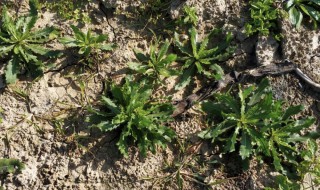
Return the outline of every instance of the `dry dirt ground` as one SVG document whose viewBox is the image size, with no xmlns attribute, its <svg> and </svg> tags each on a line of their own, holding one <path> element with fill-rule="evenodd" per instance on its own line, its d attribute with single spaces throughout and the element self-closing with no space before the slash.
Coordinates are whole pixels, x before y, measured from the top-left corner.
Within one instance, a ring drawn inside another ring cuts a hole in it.
<svg viewBox="0 0 320 190">
<path fill-rule="evenodd" d="M 19 174 L 8 176 L 2 185 L 8 190 L 19 189 L 23 190 L 30 189 L 101 189 L 177 189 L 176 170 L 172 167 L 165 167 L 175 162 L 182 164 L 183 189 L 263 189 L 263 187 L 272 185 L 272 178 L 275 174 L 263 165 L 259 165 L 253 160 L 249 171 L 242 171 L 237 155 L 218 155 L 219 147 L 214 147 L 209 143 L 200 141 L 195 134 L 206 127 L 202 114 L 194 108 L 182 117 L 176 119 L 171 125 L 178 134 L 180 145 L 172 145 L 154 155 L 150 153 L 146 158 L 142 158 L 135 147 L 130 148 L 129 158 L 125 159 L 120 154 L 116 146 L 117 132 L 102 134 L 96 130 L 89 130 L 84 122 L 86 102 L 94 102 L 101 95 L 104 79 L 117 80 L 127 73 L 126 64 L 134 59 L 133 48 L 140 48 L 147 52 L 152 35 L 148 29 L 152 24 L 141 23 L 141 18 L 130 18 L 127 14 L 141 3 L 139 1 L 121 0 L 105 0 L 105 7 L 115 7 L 117 12 L 107 19 L 98 7 L 98 1 L 92 0 L 86 8 L 92 17 L 92 24 L 78 25 L 84 29 L 90 28 L 97 33 L 109 34 L 110 40 L 118 45 L 115 51 L 101 56 L 98 70 L 89 70 L 79 74 L 75 64 L 75 52 L 66 49 L 56 41 L 51 42 L 48 47 L 63 50 L 65 55 L 55 61 L 55 70 L 48 72 L 41 78 L 34 81 L 23 77 L 14 85 L 7 87 L 1 81 L 0 106 L 4 111 L 1 115 L 4 121 L 0 124 L 0 158 L 4 157 L 17 158 L 24 162 L 27 168 Z M 299 32 L 285 20 L 280 21 L 284 37 L 281 43 L 265 37 L 255 36 L 247 38 L 243 33 L 243 27 L 248 18 L 247 1 L 239 0 L 186 0 L 186 4 L 196 7 L 199 18 L 198 30 L 201 36 L 217 26 L 233 32 L 238 48 L 233 57 L 226 62 L 225 68 L 240 70 L 286 59 L 293 61 L 316 82 L 320 83 L 320 38 L 319 31 L 302 28 Z M 285 100 L 289 104 L 302 104 L 306 107 L 303 114 L 313 116 L 319 120 L 320 96 L 318 92 L 314 92 L 298 80 L 296 76 L 288 74 L 270 78 L 276 98 Z M 73 35 L 69 25 L 75 21 L 63 21 L 54 14 L 43 8 L 36 27 L 54 26 L 62 31 L 63 35 Z M 181 6 L 176 6 L 178 1 L 173 1 L 167 17 L 177 18 Z M 173 92 L 173 99 L 180 99 L 201 86 L 194 86 L 186 92 Z M 27 2 L 22 1 L 19 15 L 28 12 Z M 168 95 L 172 81 L 168 81 L 168 89 L 157 92 L 158 96 Z M 0 63 L 2 79 L 4 66 Z M 159 24 L 165 24 L 168 20 L 162 19 Z M 155 31 L 158 32 L 162 29 L 152 26 Z M 318 128 L 318 120 L 314 127 Z M 192 175 L 199 174 L 199 178 Z M 184 153 L 181 149 L 187 149 Z"/>
</svg>

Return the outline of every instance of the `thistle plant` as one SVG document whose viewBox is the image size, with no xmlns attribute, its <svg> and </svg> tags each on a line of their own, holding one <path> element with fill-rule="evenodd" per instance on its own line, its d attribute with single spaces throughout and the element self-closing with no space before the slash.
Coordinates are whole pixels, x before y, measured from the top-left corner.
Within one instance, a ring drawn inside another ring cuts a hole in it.
<svg viewBox="0 0 320 190">
<path fill-rule="evenodd" d="M 92 54 L 97 53 L 100 51 L 110 51 L 114 49 L 115 45 L 110 43 L 105 43 L 108 39 L 108 35 L 102 35 L 104 34 L 96 35 L 92 35 L 92 33 L 89 29 L 86 34 L 80 30 L 80 29 L 73 25 L 71 25 L 71 27 L 74 33 L 74 37 L 64 37 L 60 39 L 60 42 L 67 46 L 68 47 L 74 47 L 79 49 L 78 53 L 88 59 Z"/>
<path fill-rule="evenodd" d="M 38 14 L 37 9 L 38 2 L 35 0 L 29 0 L 30 11 L 28 16 L 21 16 L 16 19 L 9 15 L 8 9 L 4 6 L 2 13 L 2 24 L 0 32 L 0 57 L 5 58 L 9 58 L 6 68 L 5 74 L 7 83 L 15 83 L 18 74 L 25 70 L 34 77 L 37 77 L 43 74 L 44 63 L 40 59 L 40 57 L 56 57 L 60 55 L 60 52 L 51 50 L 44 47 L 44 43 L 45 43 L 55 38 L 58 32 L 52 27 L 47 27 L 43 29 L 37 30 L 33 30 L 35 24 L 38 18 Z"/>
<path fill-rule="evenodd" d="M 186 42 L 181 42 L 177 33 L 175 33 L 175 44 L 182 54 L 184 56 L 179 60 L 184 63 L 182 67 L 183 74 L 182 75 L 179 83 L 176 87 L 176 89 L 181 89 L 189 84 L 193 76 L 197 74 L 202 74 L 209 78 L 214 79 L 220 79 L 223 74 L 223 69 L 217 64 L 224 60 L 234 52 L 235 49 L 236 48 L 230 45 L 232 38 L 230 33 L 228 33 L 223 43 L 219 44 L 212 48 L 208 48 L 208 45 L 211 38 L 219 34 L 221 35 L 221 30 L 215 29 L 208 35 L 204 38 L 202 42 L 198 42 L 197 37 L 198 35 L 195 26 L 189 29 L 190 40 Z"/>
<path fill-rule="evenodd" d="M 177 55 L 173 54 L 168 54 L 168 50 L 170 45 L 170 43 L 167 39 L 159 49 L 159 43 L 155 43 L 150 46 L 150 50 L 148 54 L 143 54 L 140 50 L 136 50 L 134 51 L 136 58 L 139 62 L 132 62 L 128 63 L 129 68 L 134 71 L 140 74 L 149 78 L 153 81 L 162 81 L 162 77 L 160 76 L 167 77 L 173 76 L 179 74 L 179 72 L 169 67 L 177 58 Z"/>
<path fill-rule="evenodd" d="M 214 142 L 221 140 L 225 143 L 225 152 L 232 152 L 236 150 L 237 145 L 240 145 L 239 153 L 243 160 L 250 158 L 253 155 L 257 155 L 261 154 L 267 157 L 271 157 L 273 161 L 273 166 L 278 171 L 286 172 L 283 163 L 289 163 L 297 167 L 300 156 L 298 149 L 298 145 L 310 137 L 301 134 L 302 130 L 308 128 L 314 123 L 315 119 L 310 117 L 299 119 L 292 119 L 294 115 L 300 112 L 304 108 L 301 106 L 292 106 L 284 110 L 282 108 L 282 101 L 273 100 L 272 91 L 270 90 L 268 81 L 264 78 L 258 87 L 251 86 L 243 90 L 239 88 L 238 96 L 234 97 L 229 93 L 216 95 L 216 102 L 208 101 L 203 104 L 203 110 L 207 113 L 212 122 L 217 121 L 213 126 L 199 134 L 200 138 L 210 139 Z"/>
<path fill-rule="evenodd" d="M 96 127 L 105 132 L 112 131 L 119 128 L 121 132 L 117 145 L 120 152 L 126 157 L 128 157 L 128 148 L 130 143 L 137 144 L 143 156 L 146 156 L 148 150 L 155 154 L 157 145 L 163 148 L 175 137 L 174 131 L 168 127 L 165 126 L 165 123 L 171 120 L 170 116 L 173 110 L 171 103 L 161 103 L 153 102 L 151 98 L 152 92 L 152 86 L 144 81 L 138 83 L 134 81 L 129 77 L 127 77 L 124 84 L 121 87 L 115 84 L 111 84 L 110 89 L 110 94 L 106 94 L 101 97 L 102 106 L 100 110 L 92 108 L 88 108 L 91 114 L 88 118 L 88 122 L 92 123 L 92 127 Z"/>
</svg>

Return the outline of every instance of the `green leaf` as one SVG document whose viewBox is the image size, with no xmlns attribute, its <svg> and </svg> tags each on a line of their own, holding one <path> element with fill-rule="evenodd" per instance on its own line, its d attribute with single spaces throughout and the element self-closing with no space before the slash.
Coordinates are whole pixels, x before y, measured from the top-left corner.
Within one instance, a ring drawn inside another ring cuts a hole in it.
<svg viewBox="0 0 320 190">
<path fill-rule="evenodd" d="M 286 110 L 282 117 L 282 120 L 286 120 L 290 117 L 296 114 L 297 114 L 303 110 L 305 108 L 301 105 L 296 105 L 298 106 L 292 106 L 287 109 Z"/>
<path fill-rule="evenodd" d="M 175 90 L 180 90 L 187 86 L 191 81 L 192 77 L 193 76 L 195 71 L 195 68 L 196 67 L 192 66 L 190 67 L 184 71 L 180 79 L 179 83 L 175 86 Z"/>
<path fill-rule="evenodd" d="M 167 52 L 170 45 L 169 41 L 167 40 L 166 40 L 159 51 L 158 55 L 157 60 L 161 60 L 165 55 Z"/>
<path fill-rule="evenodd" d="M 106 105 L 108 109 L 109 109 L 115 114 L 120 114 L 120 110 L 116 104 L 110 99 L 105 96 L 102 96 L 101 99 L 104 104 L 105 105 Z"/>
<path fill-rule="evenodd" d="M 13 50 L 14 46 L 15 45 L 11 45 L 7 46 L 4 46 L 0 47 L 0 56 L 7 55 L 8 53 L 9 52 Z"/>
<path fill-rule="evenodd" d="M 80 29 L 73 25 L 69 26 L 71 27 L 76 37 L 76 39 L 83 41 L 81 42 L 86 42 L 87 40 L 86 36 L 88 36 L 84 34 Z"/>
<path fill-rule="evenodd" d="M 320 16 L 319 11 L 318 11 L 312 7 L 307 5 L 300 4 L 300 8 L 308 15 L 314 20 L 318 22 L 320 21 Z"/>
<path fill-rule="evenodd" d="M 289 11 L 289 18 L 291 23 L 297 27 L 295 28 L 300 28 L 303 17 L 302 13 L 299 11 L 294 7 L 292 7 Z"/>
<path fill-rule="evenodd" d="M 139 63 L 133 62 L 129 62 L 128 65 L 129 68 L 140 73 L 145 73 L 147 68 L 146 66 Z"/>
<path fill-rule="evenodd" d="M 108 40 L 108 35 L 104 35 L 102 34 L 97 36 L 96 36 L 94 41 L 96 42 L 94 43 L 101 43 Z"/>
<path fill-rule="evenodd" d="M 54 28 L 55 27 L 47 27 L 42 29 L 41 29 L 37 31 L 34 31 L 29 34 L 28 38 L 26 38 L 26 42 L 39 43 L 47 42 L 48 41 L 54 39 L 49 37 L 52 33 L 56 32 Z M 55 37 L 54 35 L 53 37 Z"/>
<path fill-rule="evenodd" d="M 273 160 L 273 164 L 276 170 L 278 171 L 282 171 L 283 169 L 282 164 L 281 166 L 281 161 L 276 150 L 275 149 L 272 143 L 269 145 L 269 149 L 270 148 L 272 154 Z"/>
<path fill-rule="evenodd" d="M 26 44 L 25 47 L 35 53 L 35 54 L 44 55 L 48 54 L 51 50 L 45 48 L 37 44 Z"/>
<path fill-rule="evenodd" d="M 198 56 L 198 52 L 197 47 L 198 49 L 197 44 L 197 32 L 195 28 L 196 27 L 191 27 L 193 28 L 189 29 L 190 39 L 190 41 L 193 53 L 193 56 L 196 57 Z"/>
<path fill-rule="evenodd" d="M 179 34 L 175 32 L 174 34 L 175 44 L 182 53 L 187 55 L 191 57 L 192 57 L 191 52 L 189 52 L 187 48 L 185 48 L 183 44 L 180 42 L 179 38 Z"/>
<path fill-rule="evenodd" d="M 5 72 L 6 82 L 10 84 L 15 83 L 16 79 L 17 79 L 17 75 L 20 71 L 18 70 L 20 70 L 19 59 L 17 56 L 13 56 L 13 58 L 9 61 Z"/>
<path fill-rule="evenodd" d="M 231 152 L 235 151 L 235 146 L 237 138 L 237 134 L 238 135 L 240 130 L 240 126 L 237 126 L 234 131 L 234 132 L 231 137 L 229 141 L 227 141 L 227 143 L 225 147 L 225 150 L 229 152 Z"/>
<path fill-rule="evenodd" d="M 102 50 L 109 51 L 113 50 L 115 45 L 113 44 L 102 44 L 97 47 Z"/>
<path fill-rule="evenodd" d="M 104 121 L 100 123 L 95 126 L 100 129 L 102 132 L 106 132 L 111 131 L 119 127 L 119 125 L 117 125 L 113 124 L 108 121 Z"/>
<path fill-rule="evenodd" d="M 159 62 L 159 65 L 164 66 L 164 67 L 172 63 L 173 62 L 177 59 L 177 55 L 175 54 L 169 54 L 168 56 Z"/>
<path fill-rule="evenodd" d="M 146 62 L 150 59 L 148 57 L 143 54 L 144 53 L 137 49 L 134 49 L 134 53 L 137 59 L 141 62 Z"/>
<path fill-rule="evenodd" d="M 30 17 L 31 16 L 37 17 L 38 15 L 38 10 L 39 4 L 38 0 L 29 0 L 30 13 Z"/>
<path fill-rule="evenodd" d="M 240 151 L 240 155 L 243 160 L 247 158 L 249 158 L 250 155 L 252 151 L 251 139 L 249 135 L 247 133 L 243 132 L 242 134 L 241 141 Z"/>
</svg>

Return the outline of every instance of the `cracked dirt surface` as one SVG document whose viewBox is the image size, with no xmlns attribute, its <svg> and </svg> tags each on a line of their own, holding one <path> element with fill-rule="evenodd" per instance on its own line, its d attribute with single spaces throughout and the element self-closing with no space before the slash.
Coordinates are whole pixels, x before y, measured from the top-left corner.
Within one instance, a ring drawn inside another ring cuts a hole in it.
<svg viewBox="0 0 320 190">
<path fill-rule="evenodd" d="M 54 61 L 56 66 L 48 71 L 42 78 L 32 81 L 28 78 L 21 78 L 17 84 L 1 89 L 0 96 L 0 106 L 4 111 L 2 115 L 3 121 L 0 125 L 0 157 L 18 158 L 26 164 L 26 169 L 17 175 L 10 174 L 3 183 L 4 188 L 9 190 L 18 189 L 99 189 L 177 189 L 176 182 L 172 179 L 166 182 L 162 178 L 172 172 L 164 169 L 166 164 L 184 158 L 174 145 L 154 155 L 149 153 L 146 158 L 141 158 L 136 147 L 131 147 L 128 159 L 123 158 L 118 151 L 116 145 L 117 131 L 104 135 L 93 129 L 88 129 L 85 120 L 85 106 L 82 102 L 94 102 L 104 89 L 103 79 L 118 81 L 128 72 L 126 64 L 135 58 L 132 49 L 137 48 L 147 51 L 152 35 L 147 29 L 145 23 L 141 24 L 139 18 L 128 18 L 126 13 L 140 5 L 139 1 L 102 0 L 106 8 L 115 8 L 115 14 L 108 18 L 99 8 L 99 1 L 93 0 L 86 9 L 90 12 L 93 19 L 93 24 L 78 27 L 90 28 L 97 33 L 109 34 L 110 41 L 116 43 L 118 47 L 114 52 L 99 56 L 100 64 L 97 70 L 78 74 L 75 55 L 71 50 L 64 50 L 66 55 Z M 320 83 L 320 37 L 319 32 L 308 29 L 296 30 L 283 19 L 282 30 L 284 37 L 282 43 L 255 36 L 247 38 L 243 36 L 243 28 L 248 15 L 246 11 L 246 1 L 228 0 L 174 0 L 167 16 L 175 19 L 182 6 L 173 6 L 183 2 L 189 5 L 197 7 L 199 19 L 199 33 L 203 35 L 213 28 L 222 27 L 226 30 L 231 30 L 235 37 L 238 47 L 234 57 L 226 62 L 225 69 L 229 71 L 234 69 L 241 70 L 270 62 L 276 62 L 280 59 L 288 59 L 292 61 L 316 82 Z M 180 140 L 186 140 L 187 154 L 195 153 L 194 159 L 186 161 L 192 165 L 197 165 L 197 159 L 210 161 L 217 160 L 224 164 L 213 164 L 199 170 L 192 167 L 186 167 L 183 171 L 188 174 L 195 172 L 203 174 L 204 182 L 213 183 L 222 180 L 217 185 L 207 186 L 194 182 L 186 175 L 184 183 L 184 189 L 260 189 L 271 184 L 272 175 L 268 169 L 252 161 L 251 168 L 247 171 L 241 171 L 235 155 L 222 158 L 217 153 L 220 147 L 214 147 L 206 141 L 197 146 L 199 141 L 196 133 L 207 127 L 204 118 L 195 106 L 183 116 L 169 125 L 177 132 Z M 319 120 L 319 110 L 317 106 L 320 96 L 307 87 L 293 75 L 288 74 L 270 78 L 276 98 L 285 100 L 289 104 L 303 104 L 306 108 L 303 114 L 315 116 Z M 42 11 L 37 27 L 54 26 L 62 31 L 64 35 L 71 35 L 72 31 L 69 26 L 73 21 L 62 21 L 56 18 L 56 14 Z M 65 49 L 58 41 L 54 41 L 47 46 L 57 49 Z M 175 92 L 173 99 L 180 99 L 189 93 Z M 22 1 L 21 14 L 27 11 L 27 1 Z M 168 91 L 162 90 L 156 96 L 167 95 Z M 201 84 L 197 84 L 192 91 L 199 89 Z M 174 80 L 168 80 L 168 84 L 174 85 Z M 150 24 L 156 31 L 160 29 Z M 314 128 L 318 127 L 318 121 Z"/>
</svg>

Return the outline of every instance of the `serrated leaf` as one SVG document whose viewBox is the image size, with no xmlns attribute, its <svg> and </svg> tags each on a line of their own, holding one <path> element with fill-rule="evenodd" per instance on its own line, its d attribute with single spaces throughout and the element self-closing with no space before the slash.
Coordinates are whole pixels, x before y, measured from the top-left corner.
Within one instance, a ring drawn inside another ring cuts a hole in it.
<svg viewBox="0 0 320 190">
<path fill-rule="evenodd" d="M 5 73 L 6 81 L 6 82 L 10 84 L 15 83 L 15 82 L 17 78 L 17 76 L 20 71 L 19 71 L 20 69 L 19 60 L 17 56 L 13 56 L 13 58 L 8 62 Z"/>
<path fill-rule="evenodd" d="M 88 36 L 84 33 L 77 27 L 73 25 L 69 26 L 71 27 L 77 39 L 82 41 L 84 42 L 88 41 L 87 40 L 86 36 Z"/>
<path fill-rule="evenodd" d="M 190 41 L 192 49 L 193 55 L 194 57 L 198 57 L 198 53 L 197 40 L 197 35 L 198 35 L 196 30 L 195 27 L 191 27 L 193 28 L 189 29 L 190 39 Z"/>
<path fill-rule="evenodd" d="M 243 132 L 242 134 L 241 141 L 240 151 L 240 155 L 243 160 L 247 158 L 251 155 L 252 150 L 251 139 L 249 135 L 247 133 Z"/>
<path fill-rule="evenodd" d="M 226 145 L 225 148 L 226 151 L 231 152 L 235 151 L 235 146 L 237 138 L 238 133 L 239 135 L 240 128 L 241 127 L 237 126 L 234 131 L 234 132 L 231 137 L 230 140 L 228 140 Z"/>
<path fill-rule="evenodd" d="M 158 54 L 157 59 L 159 61 L 164 57 L 167 52 L 170 45 L 169 41 L 167 39 L 161 47 Z"/>
<path fill-rule="evenodd" d="M 69 47 L 77 47 L 79 45 L 75 39 L 71 37 L 64 37 L 59 39 L 60 43 L 61 43 Z"/>
<path fill-rule="evenodd" d="M 4 46 L 0 47 L 0 54 L 1 58 L 3 55 L 7 55 L 8 53 L 9 52 L 13 50 L 14 46 L 15 45 L 11 45 L 7 46 Z"/>
<path fill-rule="evenodd" d="M 193 66 L 190 67 L 184 71 L 180 79 L 178 84 L 175 86 L 175 90 L 180 90 L 187 86 L 191 81 L 192 77 L 193 76 L 195 71 L 195 67 Z"/>
<path fill-rule="evenodd" d="M 104 121 L 100 123 L 95 126 L 100 129 L 102 132 L 106 132 L 111 131 L 119 127 L 119 125 L 113 124 L 108 121 Z"/>
<path fill-rule="evenodd" d="M 145 73 L 147 68 L 146 66 L 139 63 L 133 62 L 129 62 L 128 65 L 129 68 L 140 73 Z"/>
<path fill-rule="evenodd" d="M 279 157 L 277 152 L 274 147 L 273 144 L 270 144 L 269 147 L 271 151 L 273 160 L 273 164 L 276 170 L 279 171 L 283 170 L 283 168 L 281 164 L 281 161 Z"/>
<path fill-rule="evenodd" d="M 296 105 L 298 106 L 292 106 L 287 109 L 286 110 L 282 117 L 283 120 L 286 120 L 290 117 L 296 114 L 297 114 L 303 110 L 305 108 L 301 105 Z"/>
<path fill-rule="evenodd" d="M 102 96 L 101 99 L 105 106 L 107 106 L 107 108 L 111 110 L 114 114 L 120 114 L 120 109 L 118 107 L 112 100 L 105 96 Z"/>
<path fill-rule="evenodd" d="M 193 56 L 191 55 L 192 53 L 185 47 L 184 46 L 180 41 L 179 38 L 179 34 L 175 32 L 174 34 L 175 44 L 182 53 L 187 55 L 191 57 Z"/>
<path fill-rule="evenodd" d="M 102 44 L 97 47 L 102 50 L 109 51 L 113 50 L 115 45 L 113 44 Z"/>
</svg>

